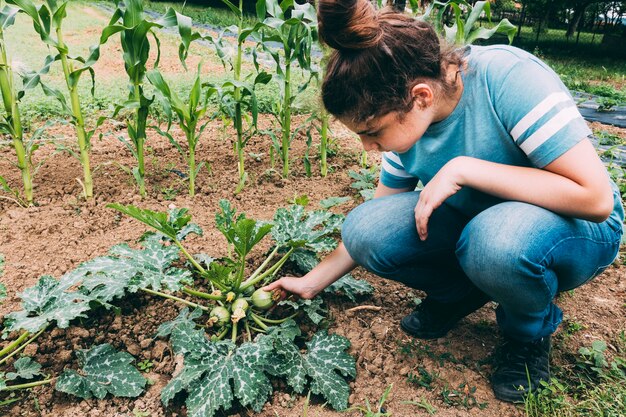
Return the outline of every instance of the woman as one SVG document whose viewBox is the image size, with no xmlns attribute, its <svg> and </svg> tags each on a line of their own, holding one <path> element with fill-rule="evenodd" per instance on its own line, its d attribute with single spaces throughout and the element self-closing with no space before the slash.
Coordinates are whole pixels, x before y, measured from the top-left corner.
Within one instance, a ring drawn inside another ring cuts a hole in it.
<svg viewBox="0 0 626 417">
<path fill-rule="evenodd" d="M 619 193 L 587 137 L 591 134 L 564 85 L 546 64 L 522 50 L 507 46 L 474 46 L 455 50 L 442 45 L 430 25 L 390 11 L 375 11 L 367 0 L 320 0 L 318 9 L 320 38 L 333 49 L 321 92 L 326 109 L 360 137 L 365 149 L 383 152 L 382 172 L 374 199 L 352 210 L 342 227 L 342 244 L 303 278 L 284 277 L 265 288 L 310 298 L 359 264 L 374 273 L 426 292 L 427 297 L 416 310 L 401 320 L 402 330 L 425 340 L 444 336 L 456 322 L 491 300 L 497 301 L 496 319 L 502 336 L 501 361 L 494 370 L 491 383 L 497 398 L 516 403 L 549 378 L 550 337 L 562 319 L 562 311 L 552 302 L 557 293 L 575 288 L 602 272 L 616 257 L 621 239 L 624 214 Z M 424 189 L 414 190 L 420 180 Z"/>
</svg>

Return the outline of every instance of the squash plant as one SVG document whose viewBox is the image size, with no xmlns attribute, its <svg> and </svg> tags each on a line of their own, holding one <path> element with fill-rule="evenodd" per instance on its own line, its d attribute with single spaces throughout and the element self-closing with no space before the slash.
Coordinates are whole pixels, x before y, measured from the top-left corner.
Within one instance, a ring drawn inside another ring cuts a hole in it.
<svg viewBox="0 0 626 417">
<path fill-rule="evenodd" d="M 114 246 L 108 255 L 85 262 L 59 279 L 43 276 L 38 283 L 21 294 L 23 310 L 8 314 L 4 320 L 5 334 L 21 330 L 23 334 L 0 351 L 0 365 L 53 324 L 65 329 L 73 319 L 84 317 L 94 307 L 114 308 L 117 299 L 138 291 L 172 299 L 186 305 L 177 318 L 160 326 L 157 337 L 169 337 L 174 353 L 183 359 L 183 369 L 162 389 L 161 398 L 165 406 L 180 392 L 187 392 L 186 405 L 190 416 L 212 417 L 220 409 L 228 410 L 235 400 L 259 412 L 273 390 L 269 378 L 282 378 L 298 394 L 307 388 L 315 394 L 320 394 L 336 409 L 346 409 L 350 387 L 344 378 L 353 378 L 356 372 L 354 359 L 345 352 L 349 345 L 347 338 L 321 331 L 306 340 L 293 318 L 302 312 L 315 324 L 323 319 L 322 299 L 283 302 L 276 306 L 271 294 L 263 293 L 258 288 L 272 281 L 286 261 L 308 268 L 318 261 L 317 252 L 331 250 L 337 245 L 333 236 L 344 217 L 324 211 L 306 212 L 302 206 L 279 209 L 271 222 L 249 219 L 223 199 L 215 223 L 226 239 L 231 255 L 218 259 L 200 255 L 192 256 L 182 243 L 190 233 L 202 234 L 202 230 L 192 220 L 186 209 L 173 209 L 166 213 L 115 204 L 111 207 L 141 221 L 156 231 L 142 236 L 142 248 L 134 249 L 125 244 Z M 93 396 L 101 398 L 109 392 L 115 395 L 137 396 L 146 383 L 129 364 L 133 358 L 124 353 L 114 353 L 108 344 L 77 352 L 82 371 L 67 370 L 57 378 L 56 389 L 86 398 Z M 272 236 L 273 246 L 262 262 L 251 272 L 246 268 L 252 250 L 267 236 Z M 354 279 L 345 278 L 354 282 L 341 286 L 345 291 L 359 291 Z M 193 287 L 194 282 L 210 286 L 210 294 Z M 181 268 L 180 253 L 187 259 L 190 268 Z M 182 292 L 185 298 L 174 296 L 172 292 Z"/>
<path fill-rule="evenodd" d="M 270 55 L 275 63 L 275 73 L 274 78 L 279 81 L 281 99 L 275 104 L 274 113 L 281 127 L 281 134 L 280 143 L 274 144 L 279 148 L 283 166 L 283 177 L 289 177 L 289 148 L 297 132 L 292 132 L 291 123 L 292 109 L 296 95 L 305 89 L 315 73 L 315 69 L 311 61 L 311 48 L 313 43 L 317 38 L 317 20 L 315 8 L 309 3 L 299 4 L 292 0 L 287 0 L 280 2 L 276 0 L 259 0 L 256 5 L 258 18 L 261 22 L 256 25 L 261 34 L 261 45 L 264 51 Z M 310 76 L 307 81 L 296 89 L 292 84 L 292 70 L 296 62 L 303 71 L 309 72 Z M 272 45 L 277 41 L 281 47 L 277 48 Z"/>
</svg>

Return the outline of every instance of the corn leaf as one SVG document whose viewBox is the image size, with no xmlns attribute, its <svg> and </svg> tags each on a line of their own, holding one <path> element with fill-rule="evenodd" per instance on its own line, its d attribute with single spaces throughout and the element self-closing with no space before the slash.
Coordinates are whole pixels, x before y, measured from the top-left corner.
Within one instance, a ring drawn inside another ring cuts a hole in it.
<svg viewBox="0 0 626 417">
<path fill-rule="evenodd" d="M 87 317 L 84 313 L 90 309 L 89 305 L 90 297 L 76 292 L 66 292 L 67 285 L 50 276 L 42 276 L 36 285 L 25 290 L 20 294 L 23 310 L 6 314 L 6 331 L 12 331 L 21 329 L 31 333 L 35 333 L 54 321 L 59 328 L 65 328 L 69 326 L 69 322 L 78 317 Z"/>
<path fill-rule="evenodd" d="M 110 344 L 102 344 L 87 350 L 77 350 L 76 355 L 81 367 L 80 372 L 73 370 L 66 370 L 58 378 L 56 385 L 56 390 L 87 399 L 93 397 L 103 399 L 107 393 L 121 397 L 136 397 L 142 393 L 147 381 L 135 367 L 130 364 L 135 360 L 128 352 L 117 352 Z"/>
</svg>

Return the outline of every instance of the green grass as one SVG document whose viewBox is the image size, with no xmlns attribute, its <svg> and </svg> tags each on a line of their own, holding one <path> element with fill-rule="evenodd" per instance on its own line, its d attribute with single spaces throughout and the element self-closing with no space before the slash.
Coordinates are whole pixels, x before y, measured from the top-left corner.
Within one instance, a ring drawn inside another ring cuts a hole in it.
<svg viewBox="0 0 626 417">
<path fill-rule="evenodd" d="M 552 380 L 541 387 L 537 394 L 529 396 L 524 405 L 526 416 L 532 417 L 622 417 L 626 408 L 626 335 L 622 330 L 611 344 L 615 349 L 612 353 L 612 357 L 608 358 L 606 344 L 601 341 L 594 342 L 591 347 L 584 347 L 580 349 L 578 355 L 572 359 L 573 365 L 556 368 Z"/>
<path fill-rule="evenodd" d="M 158 12 L 164 12 L 170 7 L 174 8 L 175 10 L 192 18 L 194 22 L 198 23 L 207 24 L 224 28 L 233 25 L 237 25 L 237 19 L 230 9 L 224 8 L 217 8 L 206 6 L 201 6 L 190 4 L 185 5 L 183 9 L 183 3 L 167 2 L 163 2 L 147 1 L 145 6 L 149 9 Z M 244 26 L 252 26 L 258 21 L 256 16 L 244 13 Z M 238 5 L 237 0 L 232 0 L 233 4 Z"/>
</svg>

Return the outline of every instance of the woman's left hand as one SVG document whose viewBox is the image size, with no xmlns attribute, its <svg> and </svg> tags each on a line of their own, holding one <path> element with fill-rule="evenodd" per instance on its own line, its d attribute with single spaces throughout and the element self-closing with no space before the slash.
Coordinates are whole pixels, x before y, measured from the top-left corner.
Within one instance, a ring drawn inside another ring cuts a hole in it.
<svg viewBox="0 0 626 417">
<path fill-rule="evenodd" d="M 428 236 L 428 221 L 434 210 L 438 208 L 445 200 L 460 190 L 462 186 L 460 183 L 461 173 L 463 166 L 463 161 L 462 157 L 457 157 L 446 163 L 428 183 L 421 192 L 418 202 L 414 210 L 417 231 L 421 240 L 426 240 Z"/>
</svg>

